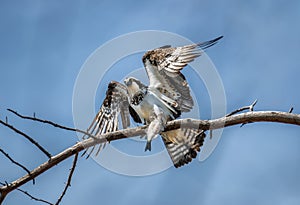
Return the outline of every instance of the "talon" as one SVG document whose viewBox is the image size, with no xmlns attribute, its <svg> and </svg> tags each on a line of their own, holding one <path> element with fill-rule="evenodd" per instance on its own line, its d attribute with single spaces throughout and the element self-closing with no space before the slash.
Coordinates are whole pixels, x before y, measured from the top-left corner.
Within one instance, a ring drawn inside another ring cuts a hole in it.
<svg viewBox="0 0 300 205">
<path fill-rule="evenodd" d="M 147 141 L 147 142 L 145 149 L 145 153 L 147 150 L 151 151 L 151 141 Z"/>
</svg>

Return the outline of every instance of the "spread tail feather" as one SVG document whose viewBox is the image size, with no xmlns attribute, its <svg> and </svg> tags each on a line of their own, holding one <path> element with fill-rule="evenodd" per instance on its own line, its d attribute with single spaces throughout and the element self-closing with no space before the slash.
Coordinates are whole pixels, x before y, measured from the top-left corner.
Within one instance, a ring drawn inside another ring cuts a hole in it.
<svg viewBox="0 0 300 205">
<path fill-rule="evenodd" d="M 202 130 L 182 128 L 180 129 L 174 130 L 166 132 L 161 133 L 164 142 L 166 147 L 175 167 L 177 168 L 186 164 L 187 164 L 192 161 L 193 158 L 196 158 L 197 154 L 200 150 L 200 148 L 203 144 L 205 136 L 206 136 L 203 130 Z"/>
</svg>

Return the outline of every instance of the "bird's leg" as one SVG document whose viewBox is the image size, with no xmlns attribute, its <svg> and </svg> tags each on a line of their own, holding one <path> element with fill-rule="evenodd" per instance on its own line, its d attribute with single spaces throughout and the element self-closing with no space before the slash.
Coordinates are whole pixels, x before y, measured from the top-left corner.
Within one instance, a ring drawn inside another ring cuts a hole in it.
<svg viewBox="0 0 300 205">
<path fill-rule="evenodd" d="M 155 105 L 154 106 L 154 117 L 155 117 L 153 121 L 152 120 L 149 126 L 148 125 L 147 134 L 147 143 L 145 149 L 146 152 L 148 150 L 151 151 L 151 143 L 152 139 L 156 138 L 164 129 L 166 124 L 166 120 L 163 113 L 162 109 Z"/>
<path fill-rule="evenodd" d="M 151 141 L 148 141 L 147 139 L 147 141 L 145 149 L 145 153 L 147 150 L 151 151 Z"/>
</svg>

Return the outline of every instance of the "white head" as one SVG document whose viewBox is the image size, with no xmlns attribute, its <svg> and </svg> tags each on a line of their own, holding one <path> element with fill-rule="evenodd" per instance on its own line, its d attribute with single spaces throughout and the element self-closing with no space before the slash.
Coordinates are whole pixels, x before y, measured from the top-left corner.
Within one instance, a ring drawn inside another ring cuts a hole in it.
<svg viewBox="0 0 300 205">
<path fill-rule="evenodd" d="M 124 82 L 127 87 L 130 94 L 134 94 L 135 93 L 143 88 L 146 88 L 146 86 L 141 83 L 141 81 L 135 78 L 131 77 L 127 78 L 124 81 Z"/>
</svg>

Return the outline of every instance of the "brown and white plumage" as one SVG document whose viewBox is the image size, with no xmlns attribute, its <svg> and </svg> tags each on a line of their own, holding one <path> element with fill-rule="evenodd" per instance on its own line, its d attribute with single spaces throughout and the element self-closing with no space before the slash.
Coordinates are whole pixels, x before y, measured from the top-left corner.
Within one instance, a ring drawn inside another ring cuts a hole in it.
<svg viewBox="0 0 300 205">
<path fill-rule="evenodd" d="M 158 90 L 161 94 L 165 96 L 166 101 L 168 101 L 176 107 L 180 108 L 181 112 L 187 112 L 191 110 L 194 104 L 190 92 L 189 86 L 186 80 L 184 75 L 180 72 L 185 66 L 203 53 L 201 49 L 205 49 L 213 45 L 223 37 L 221 36 L 217 38 L 206 42 L 179 47 L 166 46 L 149 51 L 145 53 L 142 59 L 150 82 L 149 88 L 151 89 Z"/>
<path fill-rule="evenodd" d="M 212 40 L 202 43 L 178 47 L 165 46 L 146 52 L 142 58 L 149 80 L 149 86 L 146 86 L 138 80 L 134 78 L 128 78 L 124 80 L 125 85 L 114 81 L 109 84 L 104 101 L 99 111 L 88 130 L 88 132 L 97 137 L 105 133 L 118 130 L 118 118 L 121 118 L 123 128 L 130 126 L 130 115 L 135 122 L 149 124 L 147 132 L 147 144 L 145 150 L 151 150 L 151 140 L 159 134 L 161 135 L 173 163 L 176 168 L 188 163 L 194 158 L 200 150 L 206 134 L 201 130 L 183 128 L 170 131 L 163 131 L 166 122 L 180 117 L 181 113 L 190 111 L 194 105 L 189 86 L 184 76 L 181 71 L 185 66 L 203 53 L 203 49 L 207 48 L 215 44 L 222 36 Z M 97 153 L 102 149 L 104 145 L 99 146 Z M 90 151 L 88 156 L 95 150 L 94 146 Z"/>
<path fill-rule="evenodd" d="M 192 159 L 196 157 L 198 152 L 200 151 L 200 147 L 204 144 L 204 139 L 206 136 L 203 130 L 181 128 L 175 130 L 164 132 L 161 133 L 164 143 L 171 158 L 175 167 L 177 168 L 186 164 L 187 164 L 192 161 Z"/>
<path fill-rule="evenodd" d="M 133 112 L 129 104 L 129 98 L 128 94 L 127 87 L 122 84 L 112 80 L 109 84 L 106 92 L 106 96 L 99 111 L 93 120 L 90 126 L 86 131 L 94 136 L 98 137 L 105 133 L 114 131 L 118 130 L 119 123 L 118 122 L 119 116 L 121 119 L 123 130 L 130 126 L 130 117 L 129 115 L 130 111 Z M 95 154 L 98 154 L 100 150 L 104 147 L 106 143 L 101 143 L 103 144 L 98 145 L 98 149 Z M 87 156 L 88 158 L 96 147 L 97 146 L 93 146 Z M 84 137 L 84 139 L 88 137 L 86 134 Z M 88 151 L 86 150 L 83 154 L 84 154 Z"/>
</svg>

